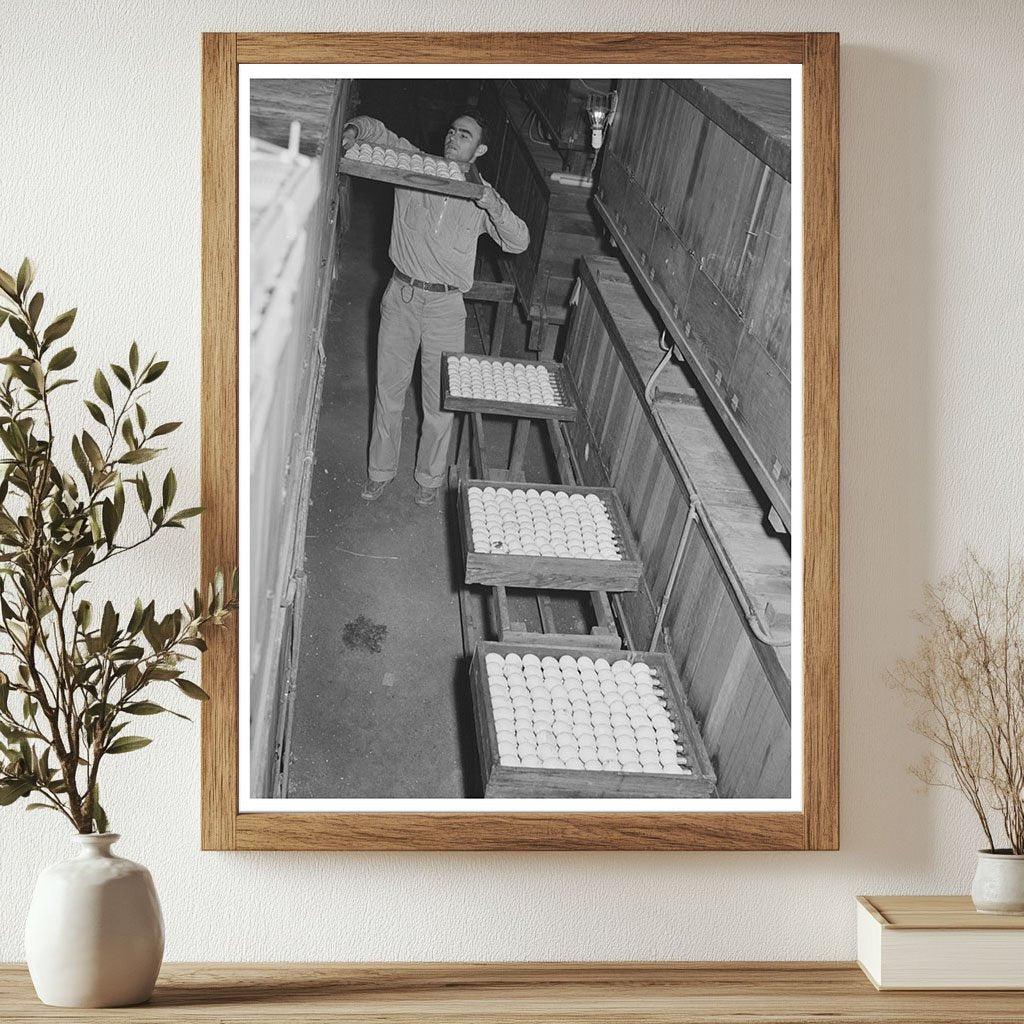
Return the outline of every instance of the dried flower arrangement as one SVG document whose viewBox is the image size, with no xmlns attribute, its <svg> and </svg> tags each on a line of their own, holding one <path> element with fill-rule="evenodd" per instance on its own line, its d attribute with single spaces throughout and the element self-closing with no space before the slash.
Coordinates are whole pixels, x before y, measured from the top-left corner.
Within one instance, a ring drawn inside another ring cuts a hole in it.
<svg viewBox="0 0 1024 1024">
<path fill-rule="evenodd" d="M 970 552 L 959 567 L 927 590 L 924 610 L 915 617 L 924 628 L 915 657 L 899 662 L 894 680 L 919 711 L 912 727 L 939 747 L 939 757 L 931 754 L 910 770 L 926 784 L 956 788 L 967 798 L 978 817 L 990 851 L 1024 855 L 1024 561 L 1009 558 L 1004 572 L 986 567 Z M 997 848 L 997 840 L 1004 836 L 1009 848 Z"/>
</svg>

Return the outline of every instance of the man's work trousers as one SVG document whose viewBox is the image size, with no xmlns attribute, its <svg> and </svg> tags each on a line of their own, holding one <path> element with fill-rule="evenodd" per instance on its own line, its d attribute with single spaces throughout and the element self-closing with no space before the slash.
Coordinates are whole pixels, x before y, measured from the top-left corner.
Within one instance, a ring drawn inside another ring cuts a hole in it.
<svg viewBox="0 0 1024 1024">
<path fill-rule="evenodd" d="M 439 487 L 445 480 L 449 445 L 454 416 L 442 410 L 440 402 L 440 352 L 465 350 L 465 307 L 461 292 L 431 292 L 405 284 L 392 278 L 387 287 L 380 306 L 381 317 L 378 338 L 376 392 L 369 455 L 368 477 L 375 481 L 389 481 L 397 474 L 406 394 L 412 376 L 417 350 L 422 350 L 421 361 L 423 425 L 417 456 L 414 477 L 418 484 L 429 487 Z"/>
</svg>

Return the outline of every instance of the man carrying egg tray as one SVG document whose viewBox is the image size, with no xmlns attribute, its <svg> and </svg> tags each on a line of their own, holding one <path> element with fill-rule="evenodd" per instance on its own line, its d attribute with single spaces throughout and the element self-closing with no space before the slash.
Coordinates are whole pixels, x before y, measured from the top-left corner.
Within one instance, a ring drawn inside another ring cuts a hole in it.
<svg viewBox="0 0 1024 1024">
<path fill-rule="evenodd" d="M 405 398 L 412 375 L 417 351 L 421 349 L 423 424 L 414 473 L 417 505 L 432 506 L 445 477 L 454 415 L 440 408 L 440 354 L 444 351 L 465 351 L 465 308 L 462 295 L 472 287 L 478 235 L 486 231 L 504 251 L 514 254 L 524 251 L 529 243 L 529 229 L 489 184 L 480 198 L 473 200 L 396 186 L 389 254 L 395 269 L 381 302 L 375 402 L 369 449 L 368 477 L 360 495 L 367 501 L 377 500 L 397 473 Z M 475 112 L 456 116 L 446 134 L 443 159 L 471 163 L 487 151 L 486 129 Z M 367 144 L 374 146 L 409 150 L 410 171 L 417 155 L 426 166 L 428 156 L 374 118 L 359 115 L 346 123 L 342 137 L 343 147 Z"/>
</svg>

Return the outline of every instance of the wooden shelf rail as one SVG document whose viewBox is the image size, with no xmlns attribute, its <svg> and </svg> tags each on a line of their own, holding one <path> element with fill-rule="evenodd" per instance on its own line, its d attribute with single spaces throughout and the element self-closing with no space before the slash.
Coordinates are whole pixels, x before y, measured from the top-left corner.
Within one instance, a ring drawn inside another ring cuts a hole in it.
<svg viewBox="0 0 1024 1024">
<path fill-rule="evenodd" d="M 606 1022 L 638 1024 L 822 1024 L 1018 1024 L 1024 1016 L 1024 992 L 877 992 L 854 963 L 707 963 L 329 964 L 165 964 L 151 1003 L 128 1009 L 60 1009 L 39 1004 L 23 964 L 0 965 L 0 1016 L 8 1024 L 66 1021 L 144 1024 L 223 1022 L 291 1024 L 372 1021 L 376 1024 L 490 1024 L 494 1022 L 525 1024 L 592 1024 Z"/>
</svg>

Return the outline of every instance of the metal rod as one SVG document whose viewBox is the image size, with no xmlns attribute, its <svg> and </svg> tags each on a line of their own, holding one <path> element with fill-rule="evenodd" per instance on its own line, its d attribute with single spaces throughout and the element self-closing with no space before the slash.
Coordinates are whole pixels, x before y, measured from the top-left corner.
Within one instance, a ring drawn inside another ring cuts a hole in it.
<svg viewBox="0 0 1024 1024">
<path fill-rule="evenodd" d="M 742 581 L 734 571 L 715 528 L 708 517 L 704 509 L 692 480 L 672 446 L 668 446 L 669 453 L 675 465 L 683 475 L 685 484 L 690 494 L 691 509 L 696 509 L 696 514 L 704 528 L 717 560 L 723 569 L 727 583 L 741 606 L 744 616 L 751 631 L 756 638 L 765 645 L 773 647 L 784 647 L 791 646 L 791 639 L 775 639 L 762 621 Z M 659 411 L 652 406 L 651 411 L 658 421 L 662 431 L 667 434 L 668 429 Z"/>
<path fill-rule="evenodd" d="M 673 357 L 676 352 L 674 345 L 665 346 L 664 341 L 666 334 L 666 330 L 663 330 L 659 342 L 659 347 L 663 350 L 665 354 L 651 375 L 645 387 L 644 396 L 647 402 L 653 407 L 654 402 L 653 398 L 653 394 L 657 378 L 667 364 Z M 680 355 L 679 362 L 685 362 Z"/>
<path fill-rule="evenodd" d="M 698 514 L 696 504 L 691 500 L 667 584 L 658 611 L 649 648 L 652 652 L 657 650 L 663 624 L 669 602 L 681 567 L 684 551 L 693 522 L 697 519 Z"/>
</svg>

